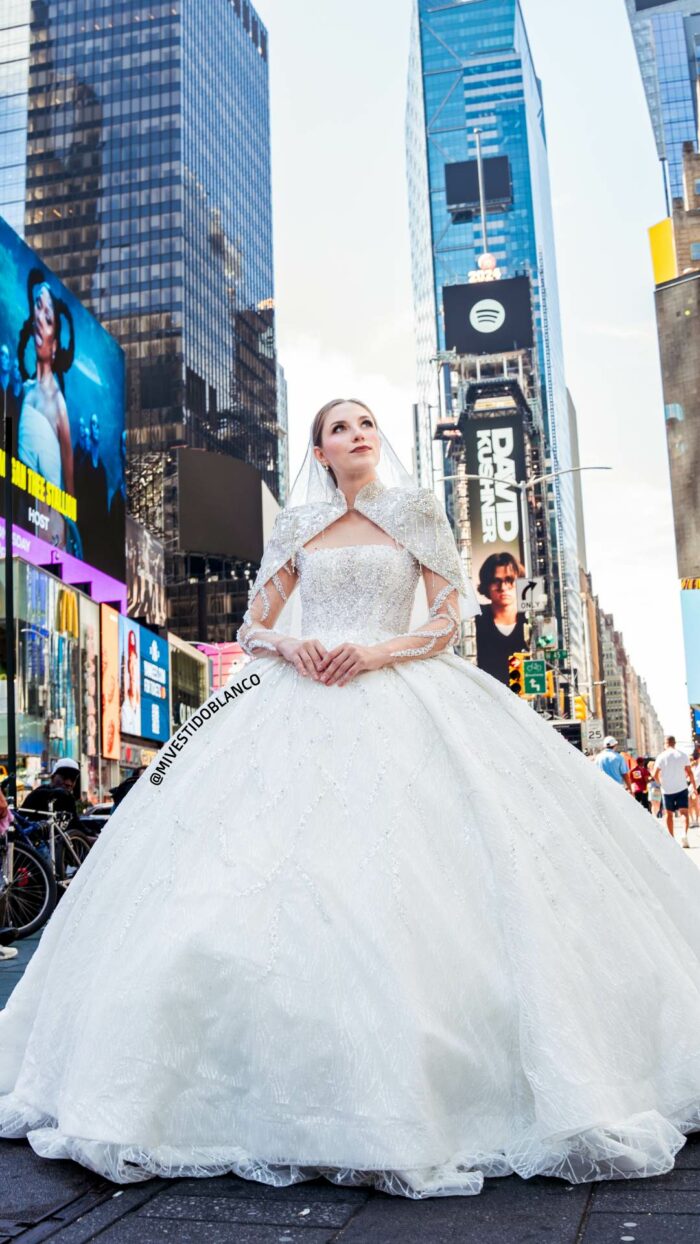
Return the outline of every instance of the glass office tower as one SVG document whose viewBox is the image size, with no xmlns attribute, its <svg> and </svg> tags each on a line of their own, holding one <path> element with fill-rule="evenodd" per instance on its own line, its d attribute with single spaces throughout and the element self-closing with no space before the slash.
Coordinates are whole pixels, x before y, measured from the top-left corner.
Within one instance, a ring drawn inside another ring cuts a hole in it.
<svg viewBox="0 0 700 1244">
<path fill-rule="evenodd" d="M 30 0 L 2 0 L 0 7 L 0 213 L 21 237 L 24 231 L 26 164 Z"/>
<path fill-rule="evenodd" d="M 246 0 L 33 0 L 29 29 L 24 0 L 8 0 L 17 26 L 0 34 L 0 72 L 12 79 L 0 104 L 8 124 L 16 122 L 11 170 L 4 173 L 14 204 L 24 199 L 24 236 L 119 341 L 127 353 L 128 469 L 130 510 L 166 543 L 169 582 L 187 583 L 194 574 L 178 542 L 175 450 L 181 446 L 232 455 L 256 467 L 275 498 L 279 492 L 277 397 L 272 235 L 267 30 Z M 25 94 L 25 154 L 21 137 L 23 90 Z M 18 53 L 13 69 L 8 60 L 12 42 Z"/>
<path fill-rule="evenodd" d="M 518 0 L 414 0 L 407 110 L 407 162 L 416 331 L 419 400 L 415 415 L 417 460 L 423 484 L 431 485 L 431 413 L 439 404 L 438 372 L 432 359 L 445 348 L 442 288 L 467 282 L 485 246 L 479 212 L 461 215 L 448 209 L 445 165 L 476 160 L 476 129 L 480 129 L 483 158 L 507 157 L 510 174 L 509 202 L 487 213 L 488 249 L 495 257 L 504 278 L 529 275 L 533 291 L 537 385 L 533 408 L 543 427 L 550 468 L 564 471 L 572 466 L 567 393 L 564 371 L 542 90 L 536 73 Z M 583 621 L 579 591 L 576 500 L 571 475 L 556 480 L 551 495 L 551 535 L 556 567 L 555 588 L 557 611 L 564 622 L 564 639 L 575 664 L 582 668 Z"/>
<path fill-rule="evenodd" d="M 667 171 L 667 191 L 672 199 L 683 195 L 683 143 L 696 140 L 698 129 L 698 102 L 697 85 L 700 62 L 700 0 L 626 0 L 630 20 L 652 123 L 658 154 Z"/>
</svg>

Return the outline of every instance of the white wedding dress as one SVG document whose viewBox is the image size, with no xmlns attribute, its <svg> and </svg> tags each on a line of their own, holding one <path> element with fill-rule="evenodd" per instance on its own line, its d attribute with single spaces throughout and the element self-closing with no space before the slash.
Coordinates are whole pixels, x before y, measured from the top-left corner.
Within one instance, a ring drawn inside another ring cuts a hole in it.
<svg viewBox="0 0 700 1244">
<path fill-rule="evenodd" d="M 700 1127 L 700 874 L 658 822 L 506 688 L 450 651 L 359 675 L 345 686 L 323 686 L 269 654 L 252 661 L 229 693 L 190 735 L 156 785 L 147 772 L 119 807 L 58 907 L 0 1020 L 0 1135 L 27 1138 L 38 1155 L 74 1160 L 120 1184 L 159 1176 L 212 1176 L 227 1172 L 278 1186 L 324 1175 L 337 1184 L 367 1183 L 406 1197 L 476 1194 L 487 1175 L 554 1175 L 573 1182 L 660 1174 L 670 1169 L 687 1132 Z M 301 551 L 298 564 L 305 630 L 330 646 L 342 640 L 375 641 L 406 631 L 420 565 L 408 550 L 384 544 Z"/>
</svg>

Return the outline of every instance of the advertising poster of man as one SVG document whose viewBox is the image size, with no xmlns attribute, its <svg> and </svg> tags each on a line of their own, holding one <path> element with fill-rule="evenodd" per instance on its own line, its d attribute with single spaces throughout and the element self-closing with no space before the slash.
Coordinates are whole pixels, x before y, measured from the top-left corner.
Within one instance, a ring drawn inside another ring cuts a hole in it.
<svg viewBox="0 0 700 1244">
<path fill-rule="evenodd" d="M 141 736 L 141 675 L 140 626 L 127 618 L 120 614 L 119 626 L 120 709 L 120 724 L 122 734 Z"/>
<path fill-rule="evenodd" d="M 123 515 L 120 530 L 110 514 L 114 500 L 124 489 L 124 455 L 122 441 L 125 418 L 124 354 L 118 344 L 1 218 L 0 223 L 0 403 L 13 417 L 13 469 L 15 522 L 22 528 L 124 582 L 125 573 Z"/>
<path fill-rule="evenodd" d="M 517 579 L 523 575 L 523 544 L 518 491 L 507 482 L 521 480 L 525 474 L 524 442 L 521 422 L 516 416 L 492 418 L 473 418 L 466 423 L 465 440 L 467 472 L 480 478 L 469 482 L 469 507 L 473 577 L 483 611 L 476 619 L 477 665 L 506 685 L 508 681 L 508 657 L 526 649 L 525 614 L 517 610 Z"/>
</svg>

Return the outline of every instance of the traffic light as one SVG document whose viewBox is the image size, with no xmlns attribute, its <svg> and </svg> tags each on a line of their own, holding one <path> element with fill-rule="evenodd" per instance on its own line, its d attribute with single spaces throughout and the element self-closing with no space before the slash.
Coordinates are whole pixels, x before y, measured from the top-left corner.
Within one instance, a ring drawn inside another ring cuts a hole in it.
<svg viewBox="0 0 700 1244">
<path fill-rule="evenodd" d="M 524 696 L 524 676 L 523 663 L 529 654 L 527 653 L 514 653 L 508 657 L 508 684 L 511 690 L 520 696 Z"/>
<path fill-rule="evenodd" d="M 554 670 L 548 670 L 546 674 L 546 687 L 545 698 L 550 699 L 555 698 L 556 694 L 554 678 Z"/>
<path fill-rule="evenodd" d="M 578 695 L 575 698 L 575 719 L 578 721 L 586 721 L 588 715 L 587 704 L 584 696 Z"/>
</svg>

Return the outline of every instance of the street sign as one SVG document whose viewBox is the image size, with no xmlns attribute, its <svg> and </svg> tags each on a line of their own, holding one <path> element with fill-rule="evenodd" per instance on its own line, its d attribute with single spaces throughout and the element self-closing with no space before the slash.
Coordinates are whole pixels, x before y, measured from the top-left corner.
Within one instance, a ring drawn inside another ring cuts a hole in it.
<svg viewBox="0 0 700 1244">
<path fill-rule="evenodd" d="M 524 661 L 523 665 L 524 683 L 524 691 L 525 695 L 543 695 L 546 691 L 546 662 L 542 660 L 529 659 Z"/>
<path fill-rule="evenodd" d="M 579 750 L 582 750 L 582 727 L 585 723 L 578 721 L 563 720 L 552 723 L 555 729 L 570 743 Z"/>
<path fill-rule="evenodd" d="M 559 660 L 563 661 L 568 659 L 568 650 L 564 649 L 559 649 L 552 652 L 551 655 L 552 659 Z"/>
<path fill-rule="evenodd" d="M 523 577 L 517 579 L 517 609 L 521 612 L 533 612 L 537 614 L 545 614 L 548 602 L 545 587 L 545 582 L 543 578 L 529 578 Z"/>
<path fill-rule="evenodd" d="M 600 719 L 590 718 L 582 722 L 582 728 L 585 745 L 590 748 L 602 746 L 605 735 L 604 722 Z"/>
</svg>

